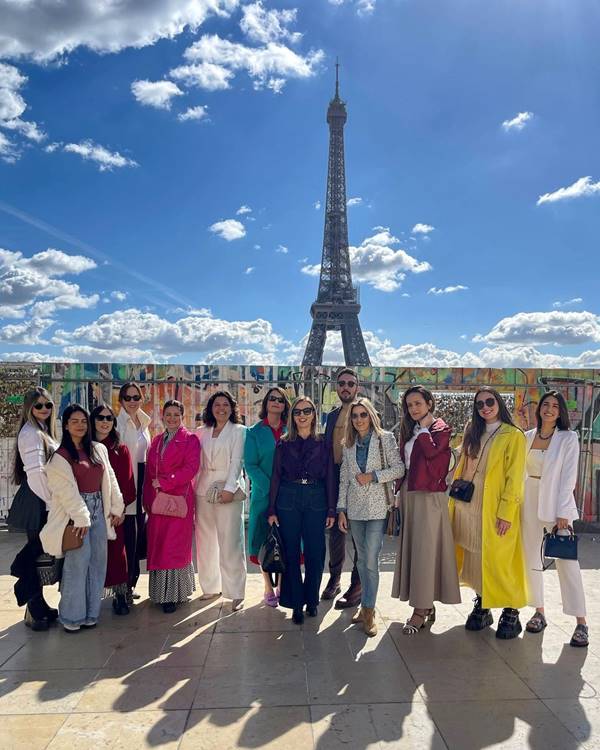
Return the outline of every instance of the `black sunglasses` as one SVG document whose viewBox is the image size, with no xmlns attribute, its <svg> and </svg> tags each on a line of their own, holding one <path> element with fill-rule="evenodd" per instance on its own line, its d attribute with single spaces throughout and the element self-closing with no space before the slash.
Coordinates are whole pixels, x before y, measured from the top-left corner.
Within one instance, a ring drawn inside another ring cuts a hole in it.
<svg viewBox="0 0 600 750">
<path fill-rule="evenodd" d="M 357 382 L 353 380 L 338 380 L 337 383 L 338 386 L 344 387 L 346 386 L 351 388 L 357 386 Z"/>
<path fill-rule="evenodd" d="M 368 412 L 364 411 L 358 413 L 357 412 L 353 412 L 351 416 L 352 416 L 352 419 L 365 419 L 369 417 L 369 416 Z"/>
<path fill-rule="evenodd" d="M 293 416 L 307 415 L 305 416 L 307 416 L 314 412 L 314 409 L 311 407 L 307 407 L 303 408 L 297 408 L 293 409 Z"/>
<path fill-rule="evenodd" d="M 122 397 L 124 401 L 129 402 L 131 401 L 138 402 L 143 398 L 139 395 L 135 395 L 131 396 L 129 395 L 125 395 Z"/>
<path fill-rule="evenodd" d="M 112 422 L 115 418 L 111 415 L 105 415 L 99 414 L 95 416 L 95 420 L 99 421 L 103 421 Z"/>
<path fill-rule="evenodd" d="M 267 401 L 274 402 L 284 404 L 286 399 L 280 396 L 269 396 Z"/>
<path fill-rule="evenodd" d="M 53 403 L 49 402 L 39 402 L 35 404 L 34 403 L 33 408 L 37 410 L 48 409 L 50 409 L 50 411 L 53 407 Z"/>
<path fill-rule="evenodd" d="M 478 410 L 481 410 L 486 406 L 490 408 L 494 406 L 495 403 L 496 405 L 496 399 L 491 397 L 489 398 L 484 399 L 486 400 L 478 400 L 475 404 Z"/>
</svg>

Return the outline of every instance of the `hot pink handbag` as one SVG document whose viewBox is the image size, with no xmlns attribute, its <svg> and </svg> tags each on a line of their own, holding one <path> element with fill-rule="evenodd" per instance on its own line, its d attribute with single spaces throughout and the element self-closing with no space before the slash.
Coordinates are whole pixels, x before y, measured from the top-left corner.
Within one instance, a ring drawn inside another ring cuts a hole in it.
<svg viewBox="0 0 600 750">
<path fill-rule="evenodd" d="M 188 508 L 186 498 L 182 496 L 171 495 L 161 490 L 156 495 L 152 503 L 151 510 L 151 514 L 162 515 L 172 517 L 185 518 L 188 512 Z M 160 448 L 157 456 L 156 479 L 158 479 Z"/>
</svg>

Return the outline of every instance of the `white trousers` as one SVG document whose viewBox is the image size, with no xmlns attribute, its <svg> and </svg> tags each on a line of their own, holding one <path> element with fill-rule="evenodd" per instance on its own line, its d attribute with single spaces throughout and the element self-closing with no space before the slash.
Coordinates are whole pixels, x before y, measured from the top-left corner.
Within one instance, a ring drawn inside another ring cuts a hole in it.
<svg viewBox="0 0 600 750">
<path fill-rule="evenodd" d="M 526 565 L 530 591 L 530 605 L 536 608 L 544 606 L 544 575 L 542 571 L 541 548 L 544 527 L 549 531 L 554 525 L 556 521 L 541 521 L 538 517 L 538 502 L 537 489 L 534 484 L 538 484 L 537 480 L 528 479 L 526 485 L 525 500 L 522 511 L 521 526 Z M 559 579 L 559 583 L 564 614 L 577 617 L 585 617 L 586 613 L 585 597 L 579 561 L 575 560 L 566 560 L 556 559 L 555 563 Z"/>
<path fill-rule="evenodd" d="M 200 586 L 204 593 L 222 593 L 226 599 L 241 599 L 245 598 L 246 571 L 243 514 L 243 502 L 238 501 L 226 504 L 209 504 L 204 497 L 196 497 L 195 539 L 196 543 L 198 575 Z"/>
</svg>

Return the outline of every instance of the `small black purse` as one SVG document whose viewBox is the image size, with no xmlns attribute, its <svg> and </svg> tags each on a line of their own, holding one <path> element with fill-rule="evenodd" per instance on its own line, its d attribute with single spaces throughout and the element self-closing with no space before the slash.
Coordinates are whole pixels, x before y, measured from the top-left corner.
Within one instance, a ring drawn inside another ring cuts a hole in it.
<svg viewBox="0 0 600 750">
<path fill-rule="evenodd" d="M 266 539 L 260 549 L 258 555 L 259 562 L 263 571 L 269 574 L 273 588 L 277 585 L 276 578 L 285 572 L 285 558 L 283 546 L 278 526 L 272 523 Z"/>
<path fill-rule="evenodd" d="M 575 534 L 571 526 L 567 527 L 568 535 L 559 535 L 557 526 L 555 525 L 550 532 L 544 527 L 544 534 L 541 547 L 541 555 L 543 571 L 550 567 L 555 559 L 574 560 L 578 560 L 578 538 Z M 545 558 L 553 560 L 546 566 L 544 562 Z"/>
<path fill-rule="evenodd" d="M 456 500 L 464 502 L 471 502 L 475 487 L 474 482 L 459 478 L 452 481 L 449 491 L 449 496 Z M 488 443 L 500 428 L 498 426 L 487 440 L 480 452 L 479 458 L 476 465 L 474 475 L 476 474 L 483 456 L 484 450 Z"/>
</svg>

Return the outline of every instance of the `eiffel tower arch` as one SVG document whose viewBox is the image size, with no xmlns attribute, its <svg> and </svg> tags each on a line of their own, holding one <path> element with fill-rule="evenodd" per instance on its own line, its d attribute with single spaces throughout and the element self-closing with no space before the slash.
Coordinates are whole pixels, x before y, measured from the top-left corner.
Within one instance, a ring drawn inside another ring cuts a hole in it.
<svg viewBox="0 0 600 750">
<path fill-rule="evenodd" d="M 339 66 L 336 62 L 336 85 L 334 98 L 330 101 L 327 113 L 327 120 L 329 127 L 329 153 L 324 234 L 320 278 L 317 298 L 311 307 L 312 325 L 303 359 L 302 366 L 318 366 L 322 364 L 323 352 L 328 331 L 333 330 L 341 331 L 345 365 L 351 366 L 370 366 L 370 360 L 360 326 L 358 315 L 361 309 L 357 288 L 353 286 L 349 254 L 344 144 L 344 128 L 347 118 L 346 106 L 339 96 Z"/>
</svg>

